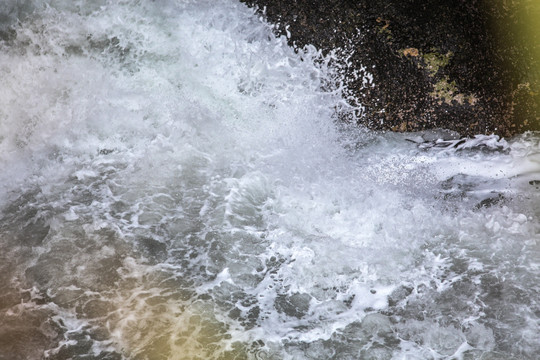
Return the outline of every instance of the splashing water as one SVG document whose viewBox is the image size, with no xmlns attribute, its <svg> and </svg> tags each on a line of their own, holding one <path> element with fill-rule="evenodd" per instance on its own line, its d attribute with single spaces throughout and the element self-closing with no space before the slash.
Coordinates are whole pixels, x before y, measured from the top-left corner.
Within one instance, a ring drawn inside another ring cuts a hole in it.
<svg viewBox="0 0 540 360">
<path fill-rule="evenodd" d="M 531 133 L 507 141 L 484 135 L 464 142 L 421 138 L 416 134 L 381 134 L 336 123 L 336 111 L 346 111 L 330 60 L 311 47 L 295 52 L 247 7 L 232 0 L 124 1 L 6 1 L 0 8 L 0 72 L 3 83 L 0 99 L 0 344 L 0 359 L 535 359 L 540 350 L 540 221 L 540 136 Z"/>
</svg>

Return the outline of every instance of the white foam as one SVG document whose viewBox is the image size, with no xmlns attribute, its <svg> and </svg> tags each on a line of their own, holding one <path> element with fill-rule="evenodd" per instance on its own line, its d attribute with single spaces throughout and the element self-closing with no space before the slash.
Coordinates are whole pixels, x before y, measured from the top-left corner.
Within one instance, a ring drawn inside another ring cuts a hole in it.
<svg viewBox="0 0 540 360">
<path fill-rule="evenodd" d="M 311 46 L 294 51 L 248 8 L 233 1 L 195 1 L 129 2 L 32 2 L 36 13 L 18 26 L 16 40 L 2 44 L 0 74 L 5 84 L 0 99 L 0 183 L 3 205 L 38 188 L 20 208 L 38 210 L 34 218 L 9 225 L 18 230 L 32 222 L 45 233 L 44 218 L 52 229 L 20 267 L 20 275 L 33 266 L 59 275 L 47 283 L 55 291 L 84 288 L 84 304 L 100 292 L 111 308 L 105 325 L 75 309 L 61 309 L 82 324 L 109 329 L 116 350 L 142 354 L 159 332 L 173 334 L 161 346 L 169 349 L 192 320 L 222 343 L 216 353 L 231 350 L 235 341 L 247 344 L 263 339 L 265 349 L 287 359 L 305 346 L 319 346 L 322 340 L 360 351 L 373 334 L 353 329 L 367 318 L 365 327 L 377 312 L 394 312 L 398 326 L 379 319 L 402 342 L 392 350 L 394 358 L 460 357 L 474 350 L 493 351 L 493 332 L 505 333 L 505 320 L 485 328 L 486 308 L 500 309 L 503 305 L 485 295 L 493 274 L 505 274 L 504 287 L 521 288 L 539 274 L 535 259 L 538 238 L 538 193 L 528 181 L 539 180 L 539 141 L 534 133 L 510 140 L 479 136 L 454 148 L 424 147 L 406 141 L 406 136 L 336 128 L 334 109 L 343 107 L 339 89 L 327 92 L 320 88 L 336 76 L 327 59 Z M 532 334 L 536 328 L 532 307 L 517 302 L 526 352 L 535 348 Z M 259 314 L 249 327 L 230 314 L 237 308 L 243 317 L 257 306 Z M 415 304 L 430 307 L 425 320 L 416 320 Z M 469 332 L 441 323 L 455 318 L 469 328 Z M 195 351 L 204 334 L 184 340 Z M 500 194 L 502 199 L 476 206 L 488 197 Z M 157 297 L 163 304 L 146 306 L 150 297 Z M 159 287 L 176 280 L 179 289 Z M 448 316 L 447 310 L 448 302 L 458 308 Z M 97 281 L 105 272 L 112 280 Z M 338 337 L 349 330 L 350 340 Z M 524 297 L 532 301 L 532 292 L 525 291 Z M 62 269 L 52 266 L 62 260 Z"/>
</svg>

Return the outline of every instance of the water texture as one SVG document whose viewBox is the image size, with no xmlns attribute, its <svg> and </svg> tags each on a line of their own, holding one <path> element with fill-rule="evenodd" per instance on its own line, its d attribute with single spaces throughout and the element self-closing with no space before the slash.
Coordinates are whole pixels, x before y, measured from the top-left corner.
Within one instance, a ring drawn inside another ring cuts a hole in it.
<svg viewBox="0 0 540 360">
<path fill-rule="evenodd" d="M 0 359 L 515 359 L 536 359 L 540 350 L 540 136 L 531 132 L 510 140 L 485 135 L 464 141 L 454 139 L 438 140 L 444 133 L 414 134 L 377 133 L 337 122 L 337 113 L 351 111 L 342 97 L 336 60 L 310 47 L 295 52 L 249 9 L 233 0 L 113 1 L 10 0 L 0 5 L 0 322 Z"/>
</svg>

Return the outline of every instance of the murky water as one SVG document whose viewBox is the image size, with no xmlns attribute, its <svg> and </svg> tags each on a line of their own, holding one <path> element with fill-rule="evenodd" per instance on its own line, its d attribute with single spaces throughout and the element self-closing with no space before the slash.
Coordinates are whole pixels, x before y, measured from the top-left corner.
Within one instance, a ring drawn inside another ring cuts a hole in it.
<svg viewBox="0 0 540 360">
<path fill-rule="evenodd" d="M 0 5 L 0 74 L 2 81 L 0 103 L 0 359 L 536 359 L 540 349 L 540 136 L 530 133 L 508 141 L 484 135 L 467 141 L 435 141 L 439 136 L 415 134 L 382 134 L 338 124 L 335 113 L 349 110 L 340 96 L 337 71 L 313 48 L 295 53 L 248 9 L 232 0 L 124 1 L 8 1 Z"/>
</svg>

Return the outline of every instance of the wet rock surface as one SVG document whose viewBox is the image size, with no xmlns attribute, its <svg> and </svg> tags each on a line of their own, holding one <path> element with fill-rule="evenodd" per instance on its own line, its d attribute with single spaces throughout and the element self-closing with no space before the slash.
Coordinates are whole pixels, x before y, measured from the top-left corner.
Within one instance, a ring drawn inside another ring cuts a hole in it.
<svg viewBox="0 0 540 360">
<path fill-rule="evenodd" d="M 540 83 L 538 75 L 539 36 L 534 30 L 535 11 L 539 8 L 532 0 L 513 0 L 498 2 L 479 0 L 405 0 L 297 0 L 293 1 L 273 0 L 241 0 L 251 6 L 255 6 L 275 27 L 277 34 L 287 36 L 291 45 L 298 47 L 311 44 L 326 52 L 337 50 L 344 60 L 339 66 L 352 103 L 361 103 L 365 109 L 341 116 L 377 130 L 414 131 L 436 128 L 444 128 L 457 131 L 463 136 L 494 133 L 503 136 L 509 136 L 529 130 L 540 130 Z M 372 76 L 373 81 L 366 85 L 365 74 Z"/>
</svg>

